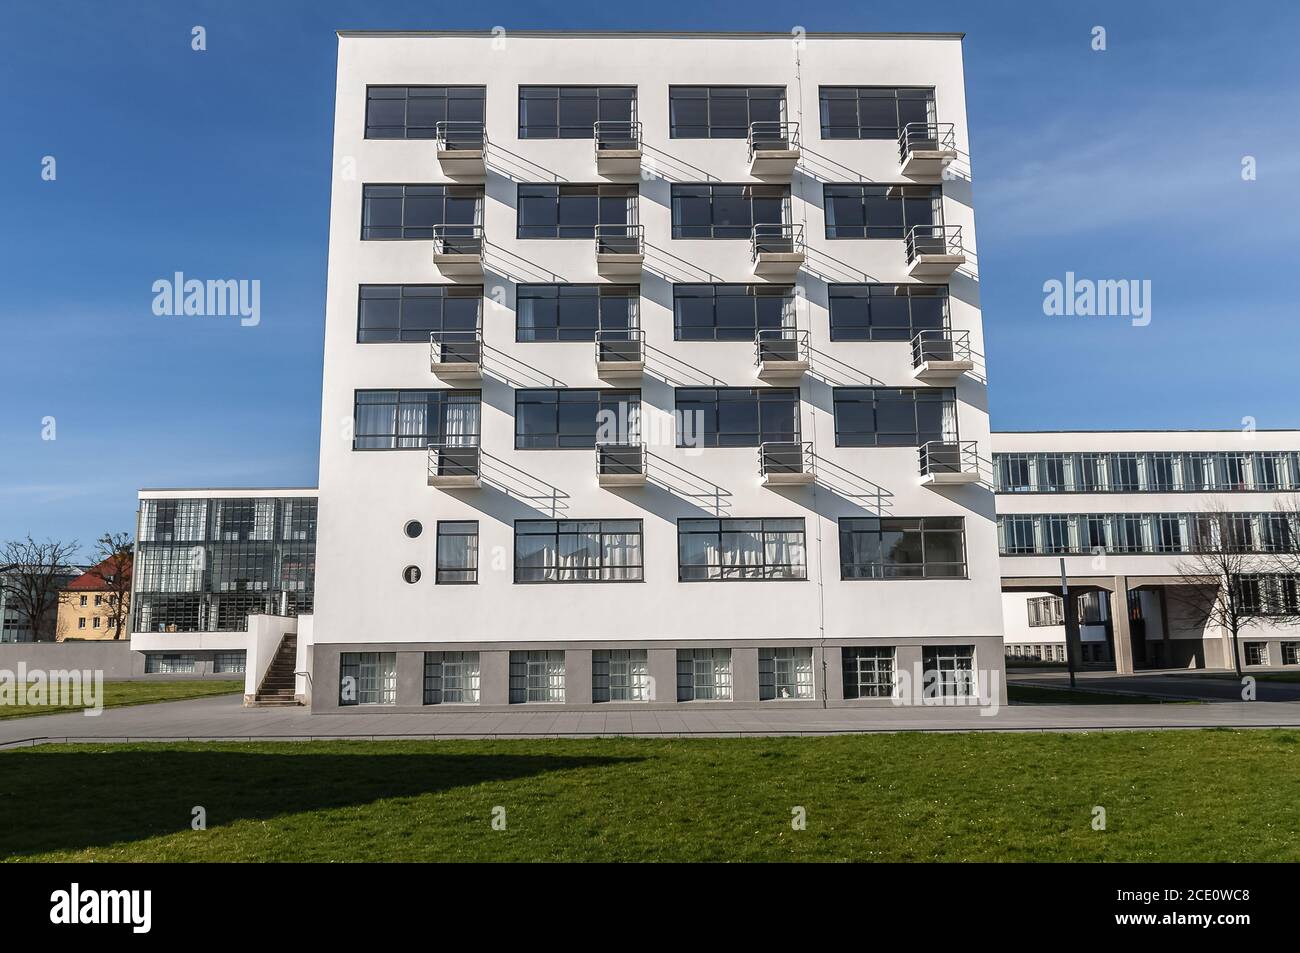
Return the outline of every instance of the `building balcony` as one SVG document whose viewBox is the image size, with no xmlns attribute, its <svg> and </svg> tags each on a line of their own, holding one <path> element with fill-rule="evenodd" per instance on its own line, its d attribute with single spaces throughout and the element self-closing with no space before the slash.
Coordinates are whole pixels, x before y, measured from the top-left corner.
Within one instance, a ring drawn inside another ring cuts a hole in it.
<svg viewBox="0 0 1300 953">
<path fill-rule="evenodd" d="M 759 378 L 768 381 L 795 382 L 810 369 L 810 353 L 809 332 L 789 328 L 760 330 L 756 333 L 755 344 L 756 352 L 755 361 Z"/>
<path fill-rule="evenodd" d="M 482 279 L 485 242 L 483 225 L 442 224 L 433 226 L 434 238 L 433 262 L 444 276 L 456 278 L 467 278 Z"/>
<path fill-rule="evenodd" d="M 899 149 L 901 172 L 908 177 L 929 179 L 941 177 L 944 169 L 957 158 L 953 123 L 943 123 L 911 122 L 906 124 L 899 136 Z"/>
<path fill-rule="evenodd" d="M 450 381 L 468 381 L 481 380 L 483 356 L 482 329 L 478 328 L 471 331 L 448 331 L 432 332 L 430 336 L 431 354 L 431 372 L 442 379 Z"/>
<path fill-rule="evenodd" d="M 433 444 L 428 445 L 428 485 L 432 487 L 454 489 L 477 488 L 481 486 L 481 452 L 478 446 L 458 442 Z"/>
<path fill-rule="evenodd" d="M 946 485 L 979 483 L 979 468 L 976 443 L 972 441 L 930 441 L 919 447 L 919 461 L 920 483 L 924 485 Z"/>
<path fill-rule="evenodd" d="M 955 270 L 966 262 L 960 226 L 946 225 L 916 225 L 907 230 L 905 239 L 908 274 L 913 277 L 927 279 L 948 278 Z"/>
<path fill-rule="evenodd" d="M 642 150 L 641 143 L 641 123 L 637 121 L 606 121 L 594 123 L 594 145 L 597 173 L 604 176 L 617 176 L 640 175 Z"/>
<path fill-rule="evenodd" d="M 755 224 L 751 231 L 751 257 L 754 275 L 769 278 L 792 279 L 803 265 L 806 257 L 806 247 L 803 224 Z"/>
<path fill-rule="evenodd" d="M 790 179 L 801 156 L 799 141 L 798 122 L 770 121 L 759 121 L 750 124 L 748 138 L 748 161 L 750 174 L 757 177 Z"/>
<path fill-rule="evenodd" d="M 934 329 L 920 331 L 911 341 L 913 373 L 915 379 L 928 383 L 952 383 L 974 367 L 968 332 L 945 329 Z"/>
<path fill-rule="evenodd" d="M 611 378 L 639 377 L 644 371 L 645 361 L 643 332 L 638 328 L 596 331 L 595 350 L 596 369 L 599 376 Z"/>
<path fill-rule="evenodd" d="M 487 140 L 484 123 L 476 121 L 438 121 L 435 127 L 435 137 L 438 163 L 443 174 L 451 178 L 483 178 L 486 173 Z"/>
<path fill-rule="evenodd" d="M 639 486 L 647 483 L 647 452 L 643 443 L 602 443 L 596 445 L 596 456 L 598 484 L 604 487 Z"/>
<path fill-rule="evenodd" d="M 759 471 L 764 486 L 806 485 L 815 482 L 815 459 L 812 442 L 789 442 L 763 442 L 759 448 Z"/>
<path fill-rule="evenodd" d="M 644 226 L 637 224 L 600 224 L 595 227 L 595 256 L 598 273 L 603 277 L 622 280 L 629 279 L 639 280 L 644 262 Z"/>
</svg>

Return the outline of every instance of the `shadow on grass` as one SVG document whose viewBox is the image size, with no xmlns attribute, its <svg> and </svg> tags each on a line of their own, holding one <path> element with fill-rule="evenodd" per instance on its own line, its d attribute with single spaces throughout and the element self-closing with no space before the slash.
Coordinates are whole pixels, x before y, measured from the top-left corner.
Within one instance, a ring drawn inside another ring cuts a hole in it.
<svg viewBox="0 0 1300 953">
<path fill-rule="evenodd" d="M 412 797 L 493 782 L 508 782 L 552 772 L 608 767 L 645 760 L 637 757 L 433 754 L 259 753 L 230 750 L 141 750 L 65 751 L 52 746 L 0 754 L 0 815 L 7 820 L 0 828 L 0 859 L 61 850 L 76 850 L 190 831 L 194 806 L 204 807 L 208 830 L 244 820 L 264 820 L 279 816 L 364 805 L 383 799 Z"/>
</svg>

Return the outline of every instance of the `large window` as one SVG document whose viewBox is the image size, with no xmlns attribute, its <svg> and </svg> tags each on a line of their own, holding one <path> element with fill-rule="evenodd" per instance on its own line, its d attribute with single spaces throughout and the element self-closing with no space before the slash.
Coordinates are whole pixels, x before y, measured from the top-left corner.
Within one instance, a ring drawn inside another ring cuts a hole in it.
<svg viewBox="0 0 1300 953">
<path fill-rule="evenodd" d="M 759 331 L 775 331 L 794 327 L 795 295 L 793 285 L 705 284 L 678 284 L 673 286 L 674 304 L 674 339 L 681 341 L 754 341 Z"/>
<path fill-rule="evenodd" d="M 483 288 L 471 285 L 362 285 L 359 290 L 358 343 L 418 342 L 427 344 L 432 340 L 454 342 L 469 341 L 480 326 Z"/>
<path fill-rule="evenodd" d="M 849 699 L 892 697 L 895 693 L 896 684 L 895 667 L 895 649 L 891 647 L 843 647 L 842 652 L 842 663 L 844 698 Z"/>
<path fill-rule="evenodd" d="M 831 339 L 838 341 L 910 341 L 920 332 L 946 329 L 949 324 L 949 292 L 947 286 L 915 284 L 830 284 L 828 288 Z"/>
<path fill-rule="evenodd" d="M 596 121 L 628 124 L 636 119 L 636 86 L 519 86 L 519 139 L 592 139 Z"/>
<path fill-rule="evenodd" d="M 648 672 L 647 651 L 643 650 L 595 650 L 592 654 L 592 667 L 593 679 L 592 690 L 594 702 L 622 701 L 627 702 L 642 702 L 650 700 L 650 678 Z"/>
<path fill-rule="evenodd" d="M 1234 452 L 1213 453 L 1164 451 L 1142 452 L 1114 452 L 994 454 L 995 469 L 1002 478 L 995 489 L 999 492 L 1149 492 L 1264 491 L 1294 489 L 1300 476 L 1300 459 L 1293 452 L 1271 451 L 1254 453 Z M 1007 483 L 1004 470 L 997 465 L 1011 456 L 1027 462 L 1017 473 L 1024 478 L 1016 483 Z"/>
<path fill-rule="evenodd" d="M 939 186 L 908 185 L 828 184 L 824 186 L 824 208 L 827 239 L 903 239 L 909 228 L 942 224 L 942 195 Z"/>
<path fill-rule="evenodd" d="M 516 340 L 520 342 L 553 341 L 595 341 L 597 331 L 604 332 L 603 338 L 617 339 L 615 335 L 639 328 L 639 289 L 637 285 L 593 284 L 569 285 L 518 285 L 516 301 Z"/>
<path fill-rule="evenodd" d="M 718 138 L 744 139 L 748 137 L 751 124 L 757 122 L 781 122 L 784 118 L 785 87 L 716 86 L 712 87 L 686 86 L 672 86 L 669 91 L 670 109 L 670 138 Z"/>
<path fill-rule="evenodd" d="M 427 240 L 435 238 L 435 226 L 454 226 L 442 230 L 441 237 L 454 238 L 472 238 L 475 233 L 474 227 L 482 224 L 483 187 L 479 186 L 435 185 L 363 185 L 362 240 Z"/>
<path fill-rule="evenodd" d="M 424 684 L 424 704 L 478 704 L 480 700 L 480 661 L 478 652 L 439 651 L 425 653 Z"/>
<path fill-rule="evenodd" d="M 518 189 L 518 219 L 517 238 L 522 239 L 595 239 L 597 225 L 632 225 L 638 222 L 637 185 L 519 184 Z"/>
<path fill-rule="evenodd" d="M 837 447 L 918 447 L 930 441 L 957 441 L 956 405 L 955 390 L 948 388 L 834 388 L 834 412 Z"/>
<path fill-rule="evenodd" d="M 516 391 L 516 449 L 592 449 L 599 443 L 629 444 L 639 442 L 640 391 L 608 389 L 529 389 Z"/>
<path fill-rule="evenodd" d="M 566 695 L 565 656 L 564 651 L 553 650 L 549 651 L 511 651 L 509 659 L 509 696 L 511 704 L 532 703 L 564 703 Z"/>
<path fill-rule="evenodd" d="M 339 704 L 343 706 L 366 705 L 392 705 L 396 703 L 397 684 L 396 653 L 345 652 L 340 655 L 340 685 Z"/>
<path fill-rule="evenodd" d="M 1233 513 L 1209 515 L 1202 513 L 1093 513 L 1089 514 L 1030 514 L 998 517 L 1001 552 L 1005 555 L 1076 553 L 1083 554 L 1099 552 L 1141 554 L 1191 553 L 1226 550 L 1263 554 L 1293 547 L 1297 528 L 1291 519 L 1276 513 Z"/>
<path fill-rule="evenodd" d="M 514 579 L 516 583 L 626 582 L 643 580 L 642 520 L 521 520 L 515 522 L 515 558 Z"/>
<path fill-rule="evenodd" d="M 672 220 L 672 239 L 750 239 L 753 226 L 787 224 L 791 221 L 789 187 L 775 185 L 689 184 L 676 184 L 671 186 Z"/>
<path fill-rule="evenodd" d="M 677 697 L 679 702 L 702 700 L 732 700 L 732 667 L 731 650 L 724 648 L 692 649 L 678 650 L 678 686 Z"/>
<path fill-rule="evenodd" d="M 1045 596 L 1027 599 L 1027 618 L 1029 627 L 1047 627 L 1064 625 L 1064 600 L 1058 596 Z"/>
<path fill-rule="evenodd" d="M 806 561 L 805 526 L 803 518 L 734 519 L 682 519 L 678 521 L 679 555 L 679 581 L 806 579 Z"/>
<path fill-rule="evenodd" d="M 439 122 L 476 123 L 481 127 L 484 121 L 485 86 L 430 86 L 414 87 L 392 86 L 369 86 L 367 90 L 365 137 L 369 139 L 430 139 L 436 137 L 436 127 Z"/>
<path fill-rule="evenodd" d="M 821 132 L 823 139 L 844 139 L 897 140 L 907 124 L 915 122 L 926 123 L 935 122 L 934 89 L 922 88 L 861 87 L 824 87 L 819 88 Z"/>
<path fill-rule="evenodd" d="M 479 445 L 480 392 L 476 390 L 439 390 L 356 391 L 353 449 L 424 449 L 433 444 L 474 447 Z"/>
<path fill-rule="evenodd" d="M 799 440 L 799 390 L 786 388 L 679 388 L 676 392 L 676 407 L 678 430 L 677 446 L 732 447 L 756 447 L 766 442 L 793 442 Z"/>
<path fill-rule="evenodd" d="M 973 668 L 974 646 L 924 646 L 922 652 L 924 673 L 929 681 L 925 688 L 930 697 L 976 697 L 976 685 Z"/>
<path fill-rule="evenodd" d="M 146 653 L 145 660 L 145 674 L 194 674 L 197 669 L 196 657 L 191 654 L 169 653 Z"/>
<path fill-rule="evenodd" d="M 230 652 L 218 652 L 213 655 L 213 673 L 244 673 L 246 669 L 246 651 L 234 651 Z"/>
<path fill-rule="evenodd" d="M 960 578 L 966 575 L 963 519 L 959 517 L 933 517 L 844 518 L 839 521 L 841 578 L 845 580 L 911 578 Z"/>
<path fill-rule="evenodd" d="M 479 538 L 477 521 L 439 521 L 437 525 L 436 558 L 436 584 L 464 584 L 477 582 Z"/>
<path fill-rule="evenodd" d="M 792 648 L 759 649 L 759 700 L 809 699 L 814 697 L 813 657 L 811 648 L 792 647 Z"/>
</svg>

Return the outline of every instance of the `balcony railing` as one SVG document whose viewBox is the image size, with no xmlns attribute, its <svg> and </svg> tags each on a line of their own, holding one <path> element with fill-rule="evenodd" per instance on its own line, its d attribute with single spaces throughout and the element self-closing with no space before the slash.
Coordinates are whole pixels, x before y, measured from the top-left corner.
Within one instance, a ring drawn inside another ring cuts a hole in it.
<svg viewBox="0 0 1300 953">
<path fill-rule="evenodd" d="M 752 173 L 765 174 L 791 174 L 800 157 L 799 126 L 798 122 L 776 121 L 757 121 L 750 124 L 748 135 L 748 159 Z"/>
<path fill-rule="evenodd" d="M 915 225 L 907 230 L 905 237 L 907 263 L 912 276 L 934 276 L 949 275 L 960 265 L 966 263 L 961 226 L 957 225 Z"/>
<path fill-rule="evenodd" d="M 764 485 L 792 485 L 813 483 L 815 476 L 815 458 L 812 441 L 795 441 L 791 442 L 763 442 L 759 448 L 759 471 Z"/>
<path fill-rule="evenodd" d="M 641 148 L 641 122 L 634 120 L 630 121 L 602 120 L 594 123 L 594 146 L 598 158 L 602 152 L 639 152 Z"/>
<path fill-rule="evenodd" d="M 487 140 L 484 123 L 480 121 L 443 120 L 435 123 L 435 137 L 438 160 L 443 173 L 451 177 L 464 176 L 480 178 L 485 174 L 486 166 Z"/>
<path fill-rule="evenodd" d="M 923 483 L 948 484 L 977 482 L 979 477 L 979 464 L 976 441 L 939 440 L 925 443 L 918 450 L 920 475 Z"/>
<path fill-rule="evenodd" d="M 647 480 L 647 454 L 645 444 L 635 443 L 600 443 L 595 446 L 598 481 L 601 486 L 623 486 L 644 484 Z"/>
<path fill-rule="evenodd" d="M 481 328 L 461 331 L 451 330 L 431 332 L 430 338 L 431 352 L 430 358 L 432 372 L 446 378 L 480 378 L 482 373 L 483 345 Z"/>
<path fill-rule="evenodd" d="M 954 127 L 952 123 L 910 122 L 903 127 L 899 137 L 899 147 L 900 163 L 906 166 L 910 160 L 922 156 L 936 160 L 942 161 L 942 157 L 950 156 L 955 157 L 956 151 Z"/>
<path fill-rule="evenodd" d="M 600 224 L 595 227 L 595 253 L 598 272 L 604 277 L 617 278 L 632 278 L 640 275 L 644 260 L 644 226 L 637 224 Z"/>
<path fill-rule="evenodd" d="M 481 450 L 479 446 L 456 441 L 429 444 L 428 449 L 428 485 L 436 487 L 477 487 L 481 485 Z"/>
<path fill-rule="evenodd" d="M 924 380 L 954 380 L 974 367 L 968 331 L 953 331 L 949 329 L 932 329 L 919 332 L 911 341 L 912 361 L 915 377 Z"/>
<path fill-rule="evenodd" d="M 433 261 L 445 275 L 481 275 L 485 242 L 484 227 L 480 224 L 438 224 L 433 226 L 434 240 Z"/>
<path fill-rule="evenodd" d="M 760 377 L 792 376 L 797 378 L 810 368 L 810 332 L 790 328 L 758 330 L 755 339 L 755 362 Z"/>
<path fill-rule="evenodd" d="M 644 343 L 643 332 L 638 328 L 599 330 L 595 336 L 595 354 L 598 372 L 606 374 L 631 373 L 640 373 L 644 368 Z"/>
<path fill-rule="evenodd" d="M 464 121 L 446 120 L 435 123 L 436 148 L 441 152 L 476 152 L 481 153 L 485 150 L 487 141 L 484 123 L 479 121 Z"/>
<path fill-rule="evenodd" d="M 793 275 L 803 264 L 806 252 L 803 224 L 771 223 L 760 223 L 751 228 L 751 260 L 756 274 L 776 274 Z"/>
</svg>

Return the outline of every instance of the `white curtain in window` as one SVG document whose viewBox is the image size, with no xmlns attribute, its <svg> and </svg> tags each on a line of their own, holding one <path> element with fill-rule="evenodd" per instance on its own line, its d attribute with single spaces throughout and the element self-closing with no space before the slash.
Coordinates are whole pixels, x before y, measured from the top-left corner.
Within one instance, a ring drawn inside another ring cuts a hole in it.
<svg viewBox="0 0 1300 953">
<path fill-rule="evenodd" d="M 386 435 L 393 434 L 396 430 L 396 413 L 397 409 L 395 404 L 357 404 L 357 414 L 356 431 L 358 435 Z"/>
<path fill-rule="evenodd" d="M 274 522 L 275 500 L 266 498 L 255 500 L 254 525 L 252 539 L 262 541 L 274 539 Z"/>
<path fill-rule="evenodd" d="M 139 541 L 144 542 L 153 541 L 156 537 L 157 502 L 153 500 L 143 500 L 140 505 L 139 530 Z"/>
<path fill-rule="evenodd" d="M 635 533 L 608 533 L 603 535 L 603 552 L 606 579 L 621 580 L 638 577 L 641 564 L 640 535 Z"/>
<path fill-rule="evenodd" d="M 177 541 L 201 541 L 205 539 L 206 525 L 207 501 L 200 499 L 186 499 L 177 502 L 176 518 L 173 539 Z"/>
<path fill-rule="evenodd" d="M 455 446 L 474 446 L 478 444 L 479 402 L 475 397 L 464 395 L 450 396 L 444 404 L 444 422 L 443 429 L 444 439 L 447 444 Z"/>
<path fill-rule="evenodd" d="M 957 407 L 955 401 L 944 401 L 941 405 L 943 409 L 942 423 L 944 436 L 943 439 L 949 441 L 955 441 L 958 439 L 957 418 Z"/>
<path fill-rule="evenodd" d="M 427 404 L 423 402 L 405 402 L 398 405 L 398 447 L 414 447 L 424 445 L 429 431 L 427 424 Z"/>
</svg>

